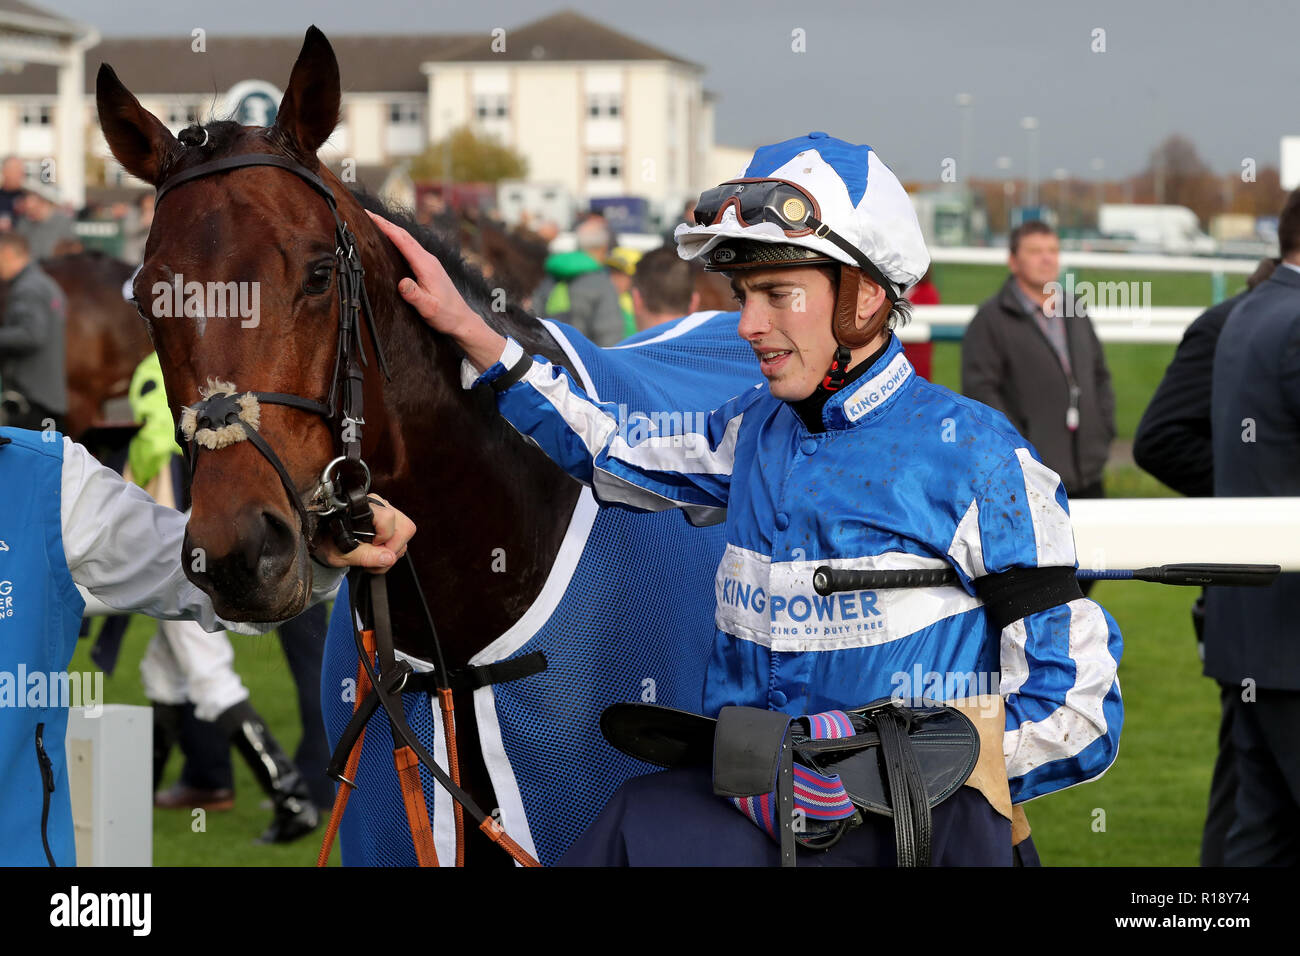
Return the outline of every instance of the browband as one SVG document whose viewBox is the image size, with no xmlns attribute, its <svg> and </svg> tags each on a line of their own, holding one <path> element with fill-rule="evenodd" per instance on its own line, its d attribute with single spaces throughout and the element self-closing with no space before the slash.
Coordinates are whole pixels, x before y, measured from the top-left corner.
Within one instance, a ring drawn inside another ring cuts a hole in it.
<svg viewBox="0 0 1300 956">
<path fill-rule="evenodd" d="M 246 153 L 205 162 L 176 174 L 156 190 L 155 207 L 170 190 L 189 181 L 215 173 L 248 166 L 274 166 L 290 171 L 306 182 L 333 204 L 335 200 L 332 190 L 322 179 L 295 161 L 270 153 Z"/>
</svg>

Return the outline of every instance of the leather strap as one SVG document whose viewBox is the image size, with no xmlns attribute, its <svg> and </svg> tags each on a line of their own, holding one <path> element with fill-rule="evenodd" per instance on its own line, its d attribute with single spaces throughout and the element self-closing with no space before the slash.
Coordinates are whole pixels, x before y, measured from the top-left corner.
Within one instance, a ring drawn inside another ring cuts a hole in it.
<svg viewBox="0 0 1300 956">
<path fill-rule="evenodd" d="M 929 867 L 931 855 L 932 820 L 924 782 L 907 735 L 908 722 L 894 709 L 882 709 L 875 714 L 875 722 L 889 790 L 897 850 L 898 867 Z"/>
<path fill-rule="evenodd" d="M 548 662 L 543 651 L 537 651 L 523 656 L 485 665 L 475 665 L 449 671 L 449 682 L 452 690 L 472 690 L 525 678 L 546 670 Z M 406 692 L 416 691 L 435 693 L 445 687 L 436 671 L 414 673 L 408 681 Z"/>
<path fill-rule="evenodd" d="M 505 373 L 490 383 L 492 388 L 499 393 L 505 391 L 518 382 L 525 376 L 534 363 L 532 357 L 525 352 Z"/>
<path fill-rule="evenodd" d="M 1004 572 L 982 576 L 972 581 L 977 596 L 984 603 L 986 612 L 1000 631 L 1016 621 L 1033 614 L 1083 597 L 1074 567 L 1056 567 L 1014 568 Z"/>
<path fill-rule="evenodd" d="M 723 707 L 718 716 L 714 744 L 713 773 L 713 790 L 716 795 L 724 797 L 752 797 L 775 792 L 777 796 L 776 819 L 783 868 L 796 866 L 796 843 L 793 830 L 793 766 L 794 750 L 790 739 L 791 717 L 781 712 L 749 707 Z"/>
<path fill-rule="evenodd" d="M 157 191 L 155 199 L 155 208 L 172 189 L 185 183 L 217 173 L 237 168 L 253 166 L 274 166 L 293 172 L 324 196 L 332 204 L 336 202 L 333 192 L 318 176 L 293 160 L 270 153 L 251 153 L 225 157 L 202 163 L 171 176 Z"/>
</svg>

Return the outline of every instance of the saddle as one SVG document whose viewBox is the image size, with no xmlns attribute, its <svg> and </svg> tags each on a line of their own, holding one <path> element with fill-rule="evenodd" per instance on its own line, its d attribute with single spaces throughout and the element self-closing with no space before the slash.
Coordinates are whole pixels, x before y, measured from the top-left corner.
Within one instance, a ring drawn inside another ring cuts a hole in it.
<svg viewBox="0 0 1300 956">
<path fill-rule="evenodd" d="M 602 712 L 601 731 L 610 744 L 627 755 L 666 768 L 712 765 L 714 794 L 727 798 L 780 845 L 782 866 L 795 866 L 796 843 L 810 849 L 828 849 L 871 814 L 894 819 L 898 866 L 930 866 L 932 809 L 950 796 L 971 776 L 981 748 L 975 724 L 958 710 L 929 700 L 904 701 L 886 697 L 858 709 L 798 717 L 755 707 L 724 707 L 716 720 L 662 706 L 636 703 L 616 703 Z"/>
</svg>

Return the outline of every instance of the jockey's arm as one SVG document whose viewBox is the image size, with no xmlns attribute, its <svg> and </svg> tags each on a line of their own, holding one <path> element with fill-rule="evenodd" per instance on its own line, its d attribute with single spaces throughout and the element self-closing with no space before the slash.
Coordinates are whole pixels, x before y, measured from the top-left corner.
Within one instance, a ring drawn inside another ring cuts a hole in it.
<svg viewBox="0 0 1300 956">
<path fill-rule="evenodd" d="M 965 584 L 985 601 L 986 612 L 1000 632 L 1000 689 L 1007 709 L 1003 746 L 1012 802 L 1019 803 L 1099 777 L 1115 760 L 1123 715 L 1117 672 L 1123 642 L 1116 622 L 1099 604 L 1081 596 L 1072 572 L 1078 567 L 1066 498 L 1058 476 L 1035 458 L 1027 448 L 1021 448 L 1001 462 L 982 484 L 983 492 L 971 503 L 949 551 Z"/>
<path fill-rule="evenodd" d="M 399 227 L 371 213 L 371 218 L 406 258 L 416 279 L 402 279 L 397 289 L 430 326 L 452 338 L 467 356 L 461 384 L 467 388 L 490 383 L 498 393 L 498 406 L 506 420 L 575 478 L 589 485 L 600 500 L 649 511 L 680 507 L 693 524 L 719 523 L 724 517 L 734 452 L 743 410 L 758 394 L 757 390 L 745 393 L 710 414 L 703 432 L 686 431 L 676 435 L 655 434 L 627 420 L 615 404 L 593 402 L 562 368 L 526 356 L 518 344 L 494 331 L 463 299 L 436 258 Z"/>
<path fill-rule="evenodd" d="M 736 447 L 745 410 L 763 394 L 755 387 L 704 417 L 702 432 L 691 429 L 691 422 L 660 415 L 658 423 L 644 413 L 634 418 L 624 406 L 593 401 L 565 370 L 541 358 L 528 357 L 513 339 L 509 339 L 499 360 L 478 376 L 468 359 L 462 370 L 462 386 L 469 388 L 488 383 L 496 392 L 499 412 L 520 434 L 543 450 L 559 466 L 591 488 L 600 501 L 652 512 L 678 507 L 694 525 L 718 524 L 725 516 Z M 681 432 L 667 431 L 682 421 Z"/>
</svg>

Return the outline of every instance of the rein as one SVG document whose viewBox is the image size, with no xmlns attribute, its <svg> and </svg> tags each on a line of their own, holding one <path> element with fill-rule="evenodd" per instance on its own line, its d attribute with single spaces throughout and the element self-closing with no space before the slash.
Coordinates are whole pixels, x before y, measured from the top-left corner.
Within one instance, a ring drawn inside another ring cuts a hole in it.
<svg viewBox="0 0 1300 956">
<path fill-rule="evenodd" d="M 200 447 L 213 451 L 244 439 L 250 441 L 275 469 L 301 522 L 303 535 L 311 541 L 311 515 L 328 520 L 337 546 L 345 553 L 356 549 L 360 538 L 374 538 L 369 493 L 371 474 L 361 454 L 365 357 L 362 324 L 369 330 L 379 368 L 387 382 L 391 377 L 364 282 L 364 269 L 354 235 L 339 214 L 334 193 L 320 177 L 294 160 L 270 154 L 248 153 L 208 161 L 176 174 L 156 190 L 155 208 L 172 189 L 197 179 L 243 167 L 272 166 L 295 174 L 324 198 L 335 221 L 335 260 L 339 289 L 339 323 L 334 368 L 325 402 L 281 392 L 238 391 L 232 382 L 210 381 L 200 389 L 200 401 L 183 409 L 181 427 L 192 479 Z M 468 811 L 484 833 L 523 866 L 539 866 L 461 787 L 455 733 L 452 680 L 444 661 L 437 632 L 408 552 L 406 558 L 436 651 L 435 689 L 442 711 L 450 774 L 442 769 L 423 746 L 405 718 L 401 693 L 425 690 L 408 662 L 395 659 L 386 577 L 354 568 L 349 574 L 350 618 L 359 657 L 353 716 L 341 736 L 328 771 L 340 783 L 317 865 L 325 866 L 355 780 L 366 724 L 381 706 L 388 717 L 392 734 L 395 765 L 419 864 L 439 865 L 420 779 L 421 763 L 454 801 L 456 825 L 456 864 L 464 865 L 463 811 Z M 260 404 L 278 404 L 321 416 L 329 424 L 338 419 L 338 440 L 343 453 L 326 464 L 308 501 L 304 502 L 278 455 L 260 434 Z"/>
</svg>

